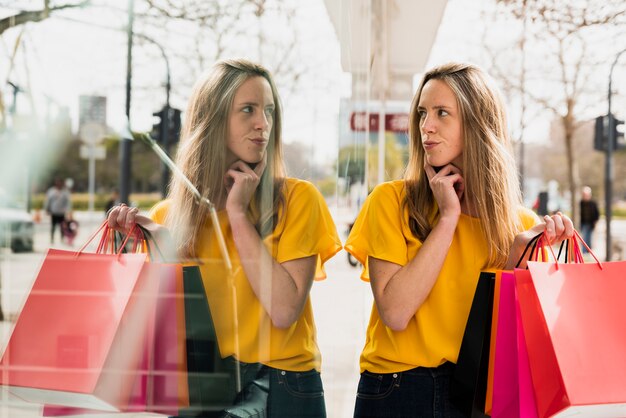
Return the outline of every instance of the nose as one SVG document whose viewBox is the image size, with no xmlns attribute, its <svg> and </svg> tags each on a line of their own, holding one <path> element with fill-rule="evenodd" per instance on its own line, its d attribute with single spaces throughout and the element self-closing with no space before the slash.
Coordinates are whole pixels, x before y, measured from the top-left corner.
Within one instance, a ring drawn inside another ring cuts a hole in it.
<svg viewBox="0 0 626 418">
<path fill-rule="evenodd" d="M 422 120 L 421 125 L 422 132 L 429 133 L 434 132 L 436 124 L 434 118 L 429 116 L 430 115 L 425 115 Z"/>
<path fill-rule="evenodd" d="M 271 125 L 270 119 L 266 113 L 267 112 L 261 111 L 260 111 L 255 119 L 255 129 L 258 130 L 264 131 L 269 129 Z"/>
</svg>

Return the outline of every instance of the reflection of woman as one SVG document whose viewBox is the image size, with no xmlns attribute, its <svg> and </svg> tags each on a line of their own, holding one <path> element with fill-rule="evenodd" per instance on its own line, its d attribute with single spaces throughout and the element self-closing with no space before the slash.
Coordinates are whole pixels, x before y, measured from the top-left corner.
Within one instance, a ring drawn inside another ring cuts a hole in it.
<svg viewBox="0 0 626 418">
<path fill-rule="evenodd" d="M 188 106 L 176 163 L 199 190 L 217 205 L 219 219 L 234 266 L 234 281 L 237 292 L 238 329 L 234 328 L 232 295 L 216 237 L 205 206 L 199 205 L 180 179 L 173 180 L 168 200 L 157 205 L 151 212 L 151 219 L 138 215 L 137 209 L 119 205 L 110 212 L 108 224 L 118 229 L 127 229 L 136 222 L 154 231 L 164 240 L 162 224 L 171 232 L 178 254 L 185 259 L 198 259 L 216 328 L 220 351 L 223 357 L 234 355 L 244 363 L 261 362 L 270 373 L 269 417 L 324 417 L 325 409 L 320 371 L 320 360 L 309 294 L 313 279 L 324 277 L 321 265 L 341 248 L 336 230 L 322 196 L 309 182 L 285 177 L 281 148 L 281 111 L 279 98 L 269 71 L 244 59 L 219 62 L 210 73 L 197 82 Z M 234 345 L 237 337 L 239 349 Z"/>
<path fill-rule="evenodd" d="M 545 217 L 539 225 L 533 213 L 522 208 L 514 161 L 510 154 L 504 109 L 497 93 L 481 70 L 467 64 L 447 64 L 426 73 L 411 105 L 410 124 L 410 157 L 404 180 L 388 182 L 377 186 L 367 200 L 346 243 L 346 249 L 367 265 L 361 277 L 370 281 L 375 300 L 367 332 L 367 340 L 361 356 L 361 373 L 354 417 L 454 417 L 463 415 L 449 402 L 449 382 L 455 366 L 465 325 L 480 271 L 512 266 L 531 237 L 545 230 L 552 241 L 559 241 L 574 234 L 570 218 L 560 214 Z"/>
</svg>

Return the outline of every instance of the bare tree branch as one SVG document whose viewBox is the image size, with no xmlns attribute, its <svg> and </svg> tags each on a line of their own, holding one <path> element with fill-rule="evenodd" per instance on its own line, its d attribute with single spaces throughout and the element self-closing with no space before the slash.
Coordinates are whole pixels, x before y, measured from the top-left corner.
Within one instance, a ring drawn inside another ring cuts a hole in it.
<svg viewBox="0 0 626 418">
<path fill-rule="evenodd" d="M 76 4 L 65 4 L 51 7 L 47 7 L 47 1 L 45 8 L 41 10 L 29 11 L 23 11 L 15 15 L 0 19 L 0 34 L 13 27 L 21 25 L 30 22 L 39 22 L 49 17 L 50 13 L 65 9 L 83 7 L 89 4 L 92 0 L 85 0 Z"/>
</svg>

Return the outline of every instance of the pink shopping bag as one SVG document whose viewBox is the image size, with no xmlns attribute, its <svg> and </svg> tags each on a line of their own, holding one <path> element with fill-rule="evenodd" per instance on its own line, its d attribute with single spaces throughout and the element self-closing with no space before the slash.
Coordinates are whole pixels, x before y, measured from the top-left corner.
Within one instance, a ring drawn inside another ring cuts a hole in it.
<svg viewBox="0 0 626 418">
<path fill-rule="evenodd" d="M 495 418 L 503 417 L 508 418 L 519 417 L 519 396 L 517 388 L 518 380 L 518 364 L 517 333 L 515 309 L 515 279 L 512 272 L 502 271 L 500 279 L 499 307 L 495 349 L 493 387 L 493 396 L 491 416 Z"/>
<path fill-rule="evenodd" d="M 517 329 L 517 367 L 519 403 L 519 418 L 538 418 L 536 400 L 534 394 L 527 349 L 526 346 L 526 340 L 523 329 L 518 295 L 515 290 L 516 331 Z"/>
</svg>

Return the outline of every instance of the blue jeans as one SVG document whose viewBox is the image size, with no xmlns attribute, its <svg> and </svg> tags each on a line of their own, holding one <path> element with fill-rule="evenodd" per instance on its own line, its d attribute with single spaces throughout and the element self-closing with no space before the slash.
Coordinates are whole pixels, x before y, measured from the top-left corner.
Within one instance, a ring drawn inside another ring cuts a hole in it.
<svg viewBox="0 0 626 418">
<path fill-rule="evenodd" d="M 281 370 L 270 368 L 270 387 L 268 403 L 268 417 L 273 418 L 293 418 L 297 417 L 326 418 L 326 413 L 323 388 L 320 373 L 314 369 L 303 372 L 296 372 Z"/>
<path fill-rule="evenodd" d="M 198 413 L 188 415 L 182 414 L 172 418 L 214 418 L 237 417 L 243 416 L 249 418 L 326 418 L 325 402 L 321 377 L 319 372 L 313 369 L 305 372 L 295 372 L 276 369 L 256 363 L 240 363 L 240 368 L 244 390 L 238 394 L 232 405 L 222 411 L 202 411 Z M 259 403 L 259 397 L 254 394 L 260 392 L 267 394 L 267 404 L 261 395 L 262 404 Z M 257 401 L 252 401 L 255 397 Z"/>
<path fill-rule="evenodd" d="M 453 363 L 448 362 L 436 368 L 419 367 L 403 372 L 384 374 L 376 374 L 365 371 L 361 376 L 358 387 L 354 418 L 410 418 L 414 417 L 453 418 L 465 416 L 450 402 L 450 381 L 455 367 Z"/>
<path fill-rule="evenodd" d="M 581 233 L 582 237 L 585 242 L 589 247 L 590 248 L 592 248 L 592 234 L 594 229 L 594 225 L 590 224 L 581 224 Z M 587 253 L 588 252 L 585 246 L 583 245 L 582 244 L 582 249 L 583 253 Z"/>
</svg>

